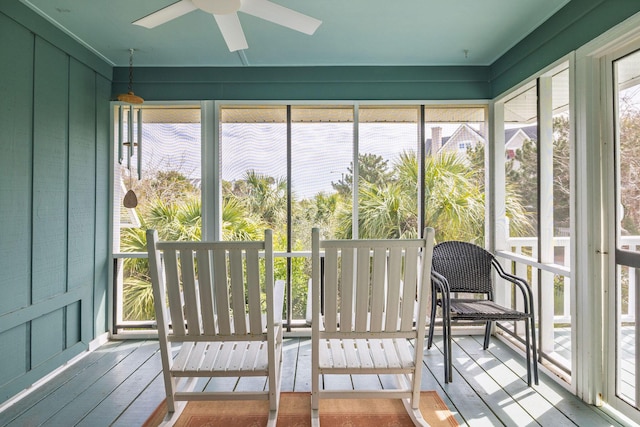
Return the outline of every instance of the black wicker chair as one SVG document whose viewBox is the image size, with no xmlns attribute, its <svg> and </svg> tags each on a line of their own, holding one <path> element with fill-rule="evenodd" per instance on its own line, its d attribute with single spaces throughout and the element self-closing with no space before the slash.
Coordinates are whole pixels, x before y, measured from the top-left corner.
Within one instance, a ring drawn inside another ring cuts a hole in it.
<svg viewBox="0 0 640 427">
<path fill-rule="evenodd" d="M 480 322 L 486 322 L 484 341 L 484 349 L 488 349 L 492 321 L 511 321 L 525 320 L 525 337 L 527 368 L 527 384 L 531 387 L 532 369 L 535 384 L 538 385 L 538 375 L 535 324 L 533 299 L 530 287 L 524 279 L 506 273 L 493 255 L 479 246 L 469 243 L 454 241 L 448 241 L 437 244 L 433 251 L 432 276 L 433 295 L 427 349 L 432 345 L 437 305 L 442 307 L 445 368 L 445 382 L 452 382 L 451 329 L 451 322 L 460 320 Z M 492 278 L 492 268 L 496 271 L 498 276 L 516 286 L 521 292 L 524 302 L 524 311 L 519 311 L 494 303 L 494 290 Z M 460 299 L 453 297 L 453 293 L 461 293 L 481 295 L 483 299 L 466 298 Z"/>
</svg>

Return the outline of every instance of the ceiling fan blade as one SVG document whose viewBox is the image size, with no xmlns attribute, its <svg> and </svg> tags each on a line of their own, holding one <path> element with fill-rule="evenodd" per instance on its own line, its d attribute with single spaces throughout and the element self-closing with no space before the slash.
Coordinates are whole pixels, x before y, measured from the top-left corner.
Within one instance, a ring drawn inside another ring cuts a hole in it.
<svg viewBox="0 0 640 427">
<path fill-rule="evenodd" d="M 239 50 L 247 49 L 248 45 L 238 17 L 237 13 L 231 13 L 227 14 L 213 14 L 219 28 L 228 47 L 231 52 Z"/>
<path fill-rule="evenodd" d="M 322 22 L 319 20 L 285 7 L 279 5 L 267 0 L 242 0 L 240 11 L 277 24 L 302 32 L 309 35 L 313 34 Z"/>
<path fill-rule="evenodd" d="M 148 28 L 153 28 L 192 11 L 198 8 L 193 4 L 191 0 L 181 0 L 177 2 L 150 14 L 133 22 L 133 24 L 142 26 Z"/>
</svg>

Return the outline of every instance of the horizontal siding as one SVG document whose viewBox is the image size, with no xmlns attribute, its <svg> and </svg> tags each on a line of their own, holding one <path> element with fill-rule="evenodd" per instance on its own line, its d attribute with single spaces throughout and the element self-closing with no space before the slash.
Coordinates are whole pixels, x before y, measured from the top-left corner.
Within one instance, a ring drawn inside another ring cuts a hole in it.
<svg viewBox="0 0 640 427">
<path fill-rule="evenodd" d="M 489 67 L 438 67 L 252 67 L 238 68 L 230 67 L 170 68 L 166 67 L 138 68 L 134 70 L 134 92 L 147 100 L 352 100 L 428 100 L 451 99 L 487 99 L 490 93 Z M 127 92 L 128 78 L 128 68 L 118 66 L 114 71 L 113 94 Z"/>
</svg>

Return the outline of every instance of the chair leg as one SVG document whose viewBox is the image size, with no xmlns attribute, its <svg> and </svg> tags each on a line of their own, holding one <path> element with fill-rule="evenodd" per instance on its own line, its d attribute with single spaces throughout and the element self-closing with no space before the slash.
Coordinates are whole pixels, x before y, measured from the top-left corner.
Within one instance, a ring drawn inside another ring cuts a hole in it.
<svg viewBox="0 0 640 427">
<path fill-rule="evenodd" d="M 269 413 L 267 424 L 267 427 L 276 427 L 277 423 L 277 419 L 278 413 L 277 409 L 275 410 L 271 410 Z"/>
<path fill-rule="evenodd" d="M 493 322 L 490 321 L 486 322 L 484 339 L 483 348 L 485 350 L 487 350 L 489 346 L 491 331 L 492 323 Z"/>
<path fill-rule="evenodd" d="M 447 341 L 446 346 L 447 344 L 448 366 L 448 382 L 452 382 L 453 365 L 452 360 L 452 339 L 451 322 L 451 318 L 447 315 Z"/>
<path fill-rule="evenodd" d="M 443 335 L 444 356 L 445 364 L 444 370 L 445 378 L 445 383 L 448 383 L 452 381 L 452 344 L 451 325 L 450 308 L 448 302 L 443 298 L 442 303 Z"/>
<path fill-rule="evenodd" d="M 530 346 L 531 342 L 530 336 L 531 332 L 529 323 L 527 318 L 525 321 L 525 348 L 526 352 L 527 372 L 527 384 L 530 388 L 531 384 L 531 354 L 532 350 Z"/>
<path fill-rule="evenodd" d="M 319 414 L 319 410 L 315 409 L 312 409 L 311 412 L 311 426 L 314 427 L 320 427 L 320 421 Z"/>
<path fill-rule="evenodd" d="M 415 426 L 420 426 L 429 427 L 429 425 L 423 417 L 419 408 L 420 395 L 419 390 L 415 389 L 411 398 L 405 398 L 401 399 L 407 413 Z M 397 389 L 402 390 L 413 389 L 414 387 L 412 382 L 406 374 L 396 374 L 395 379 Z"/>
<path fill-rule="evenodd" d="M 316 369 L 312 369 L 312 383 L 311 406 L 311 427 L 320 427 L 319 406 L 319 373 Z"/>
<path fill-rule="evenodd" d="M 534 381 L 535 385 L 539 385 L 538 363 L 537 348 L 536 338 L 535 325 L 535 318 L 532 316 L 530 320 L 532 335 L 532 358 L 534 377 Z"/>
<path fill-rule="evenodd" d="M 435 327 L 435 322 L 437 306 L 436 296 L 434 294 L 432 298 L 431 314 L 429 328 L 427 343 L 427 349 L 430 349 L 432 347 L 434 331 Z"/>
</svg>

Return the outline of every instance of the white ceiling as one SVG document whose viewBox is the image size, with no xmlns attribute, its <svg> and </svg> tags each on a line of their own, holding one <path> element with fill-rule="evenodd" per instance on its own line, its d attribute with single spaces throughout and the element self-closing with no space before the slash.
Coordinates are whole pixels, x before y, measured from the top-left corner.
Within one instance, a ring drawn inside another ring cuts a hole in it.
<svg viewBox="0 0 640 427">
<path fill-rule="evenodd" d="M 315 33 L 310 36 L 240 12 L 239 17 L 250 48 L 230 53 L 212 15 L 196 10 L 153 29 L 136 26 L 132 22 L 177 1 L 173 0 L 20 0 L 114 66 L 128 66 L 129 48 L 135 49 L 134 66 L 368 66 L 490 65 L 570 0 L 274 0 L 278 4 L 324 21 Z"/>
</svg>

